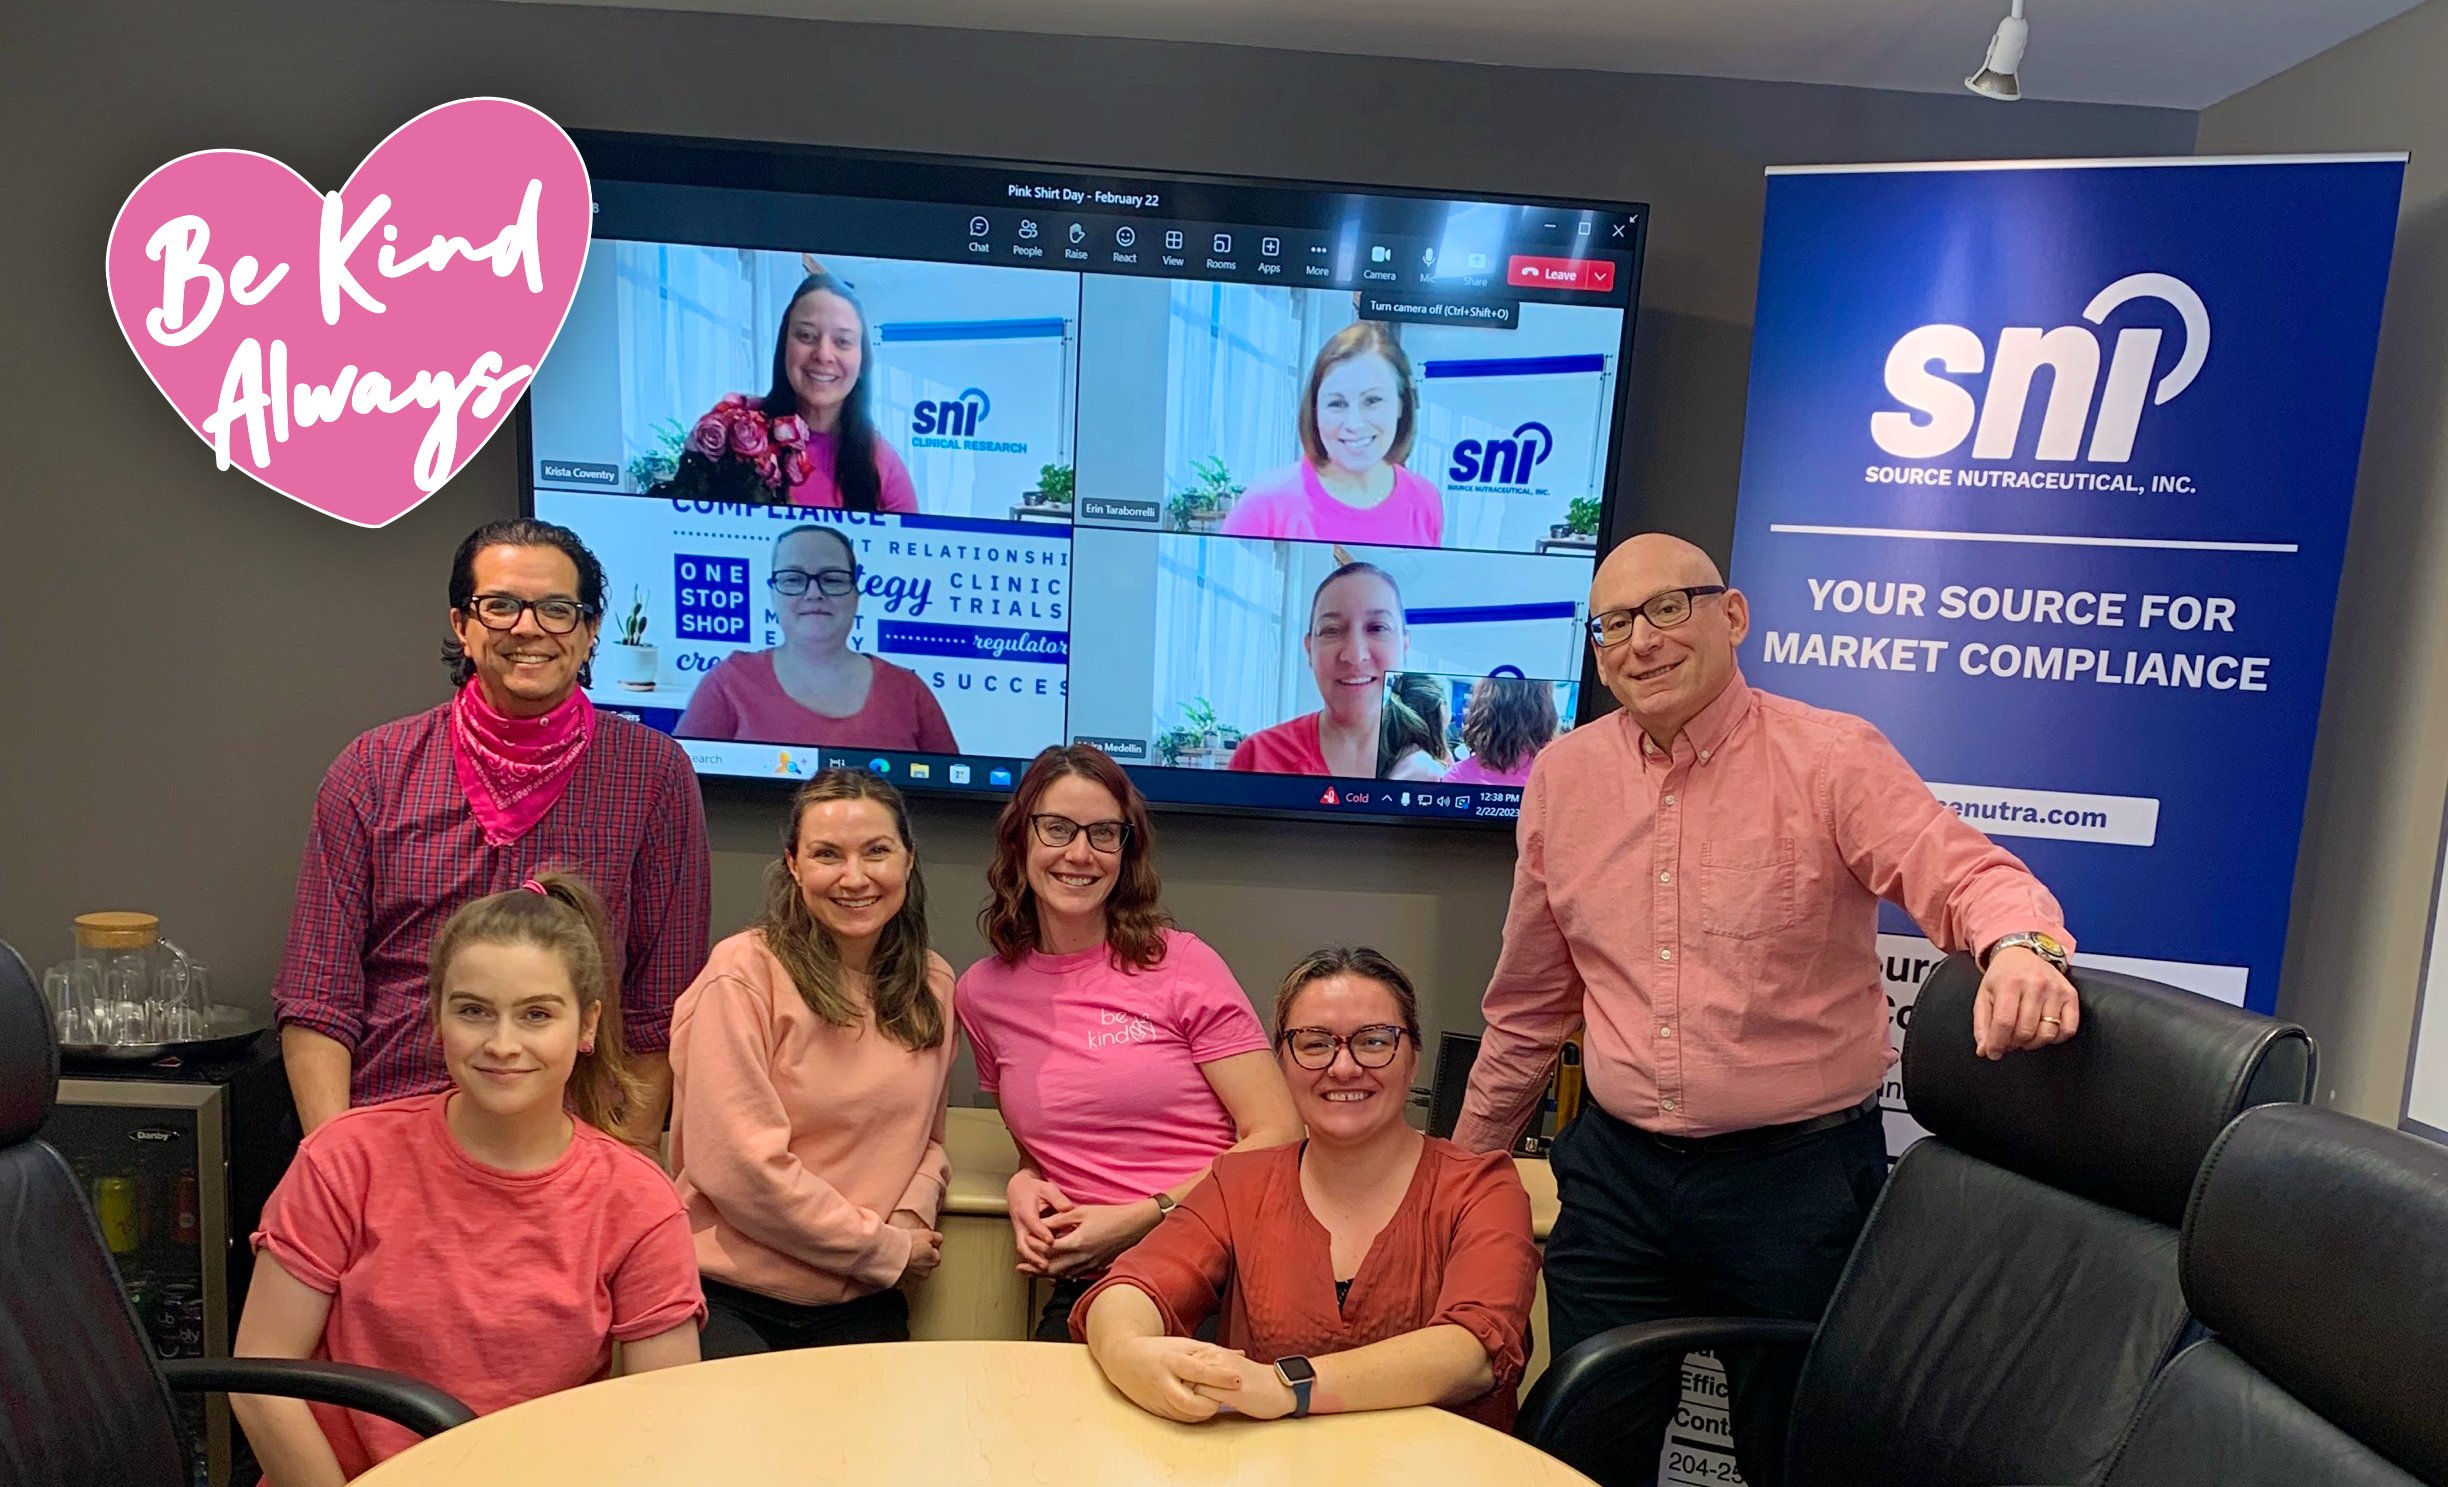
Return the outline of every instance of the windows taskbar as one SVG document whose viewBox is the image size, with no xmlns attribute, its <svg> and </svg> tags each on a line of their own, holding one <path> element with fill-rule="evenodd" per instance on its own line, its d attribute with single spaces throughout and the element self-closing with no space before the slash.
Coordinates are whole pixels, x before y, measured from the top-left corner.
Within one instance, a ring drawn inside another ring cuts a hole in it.
<svg viewBox="0 0 2448 1487">
<path fill-rule="evenodd" d="M 1421 820 L 1443 824 L 1512 822 L 1517 816 L 1522 791 L 1510 786 L 1286 775 L 1124 763 L 1125 769 L 1152 805 L 1291 816 Z M 1028 763 L 1028 759 L 695 740 L 680 740 L 700 777 L 748 780 L 805 780 L 830 767 L 865 768 L 911 792 L 988 798 L 1009 795 Z"/>
</svg>

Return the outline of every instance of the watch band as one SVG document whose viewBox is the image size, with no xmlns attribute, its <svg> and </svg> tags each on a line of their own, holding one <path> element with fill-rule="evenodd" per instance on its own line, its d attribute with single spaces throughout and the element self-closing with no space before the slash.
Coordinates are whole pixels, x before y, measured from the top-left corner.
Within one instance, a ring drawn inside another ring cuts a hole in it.
<svg viewBox="0 0 2448 1487">
<path fill-rule="evenodd" d="M 1274 1367 L 1277 1375 L 1293 1395 L 1295 1403 L 1292 1418 L 1305 1418 L 1310 1412 L 1312 1392 L 1316 1376 L 1314 1364 L 1305 1357 L 1294 1355 L 1278 1359 Z"/>
<path fill-rule="evenodd" d="M 1157 1208 L 1160 1219 L 1171 1212 L 1179 1205 L 1169 1192 L 1159 1191 L 1151 1195 L 1151 1200 Z"/>
<path fill-rule="evenodd" d="M 2017 932 L 2001 937 L 1989 950 L 1982 963 L 1984 971 L 1988 962 L 2000 951 L 2007 948 L 2026 948 L 2038 955 L 2062 974 L 2068 970 L 2069 959 L 2062 945 L 2051 936 L 2037 932 Z"/>
</svg>

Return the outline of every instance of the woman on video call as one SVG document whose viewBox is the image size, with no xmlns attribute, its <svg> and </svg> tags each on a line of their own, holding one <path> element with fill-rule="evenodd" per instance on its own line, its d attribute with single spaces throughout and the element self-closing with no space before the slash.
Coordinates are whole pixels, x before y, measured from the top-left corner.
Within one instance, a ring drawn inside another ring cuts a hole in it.
<svg viewBox="0 0 2448 1487">
<path fill-rule="evenodd" d="M 1249 735 L 1235 749 L 1226 767 L 1237 771 L 1434 781 L 1442 774 L 1441 745 L 1434 728 L 1399 698 L 1389 698 L 1385 684 L 1388 673 L 1399 669 L 1409 644 L 1402 600 L 1392 577 L 1376 565 L 1352 560 L 1333 570 L 1314 592 L 1303 647 L 1324 708 Z"/>
<path fill-rule="evenodd" d="M 849 648 L 859 601 L 859 567 L 849 539 L 831 526 L 803 525 L 788 529 L 776 540 L 768 584 L 783 635 L 782 644 L 770 650 L 733 652 L 700 682 L 674 732 L 681 737 L 954 754 L 960 750 L 940 704 L 916 672 Z"/>
<path fill-rule="evenodd" d="M 1355 322 L 1329 339 L 1319 352 L 1306 381 L 1297 419 L 1302 459 L 1250 486 L 1234 503 L 1220 530 L 1226 536 L 1353 542 L 1384 546 L 1439 546 L 1442 538 L 1442 501 L 1433 483 L 1405 467 L 1417 429 L 1417 396 L 1408 359 L 1386 328 L 1374 322 Z"/>
<path fill-rule="evenodd" d="M 1525 786 L 1535 756 L 1558 733 L 1559 723 L 1552 683 L 1510 675 L 1491 675 L 1478 682 L 1464 711 L 1460 735 L 1469 755 L 1443 774 L 1445 784 Z"/>
<path fill-rule="evenodd" d="M 760 405 L 769 419 L 796 414 L 808 425 L 811 472 L 790 490 L 790 505 L 913 514 L 919 510 L 913 482 L 900 456 L 874 427 L 869 379 L 863 375 L 869 355 L 865 312 L 847 284 L 821 268 L 814 268 L 795 289 L 776 337 L 770 386 Z"/>
</svg>

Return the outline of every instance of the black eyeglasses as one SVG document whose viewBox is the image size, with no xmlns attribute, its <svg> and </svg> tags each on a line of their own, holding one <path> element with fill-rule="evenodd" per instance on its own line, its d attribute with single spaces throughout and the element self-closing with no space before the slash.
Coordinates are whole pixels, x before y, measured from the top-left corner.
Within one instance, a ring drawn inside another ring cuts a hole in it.
<svg viewBox="0 0 2448 1487">
<path fill-rule="evenodd" d="M 555 597 L 538 600 L 523 600 L 504 594 L 488 594 L 475 597 L 465 609 L 485 627 L 494 631 L 510 631 L 518 625 L 522 614 L 530 610 L 535 613 L 538 625 L 545 633 L 559 635 L 571 633 L 591 613 L 586 606 L 573 599 Z"/>
<path fill-rule="evenodd" d="M 1327 1069 L 1334 1061 L 1339 1050 L 1348 1046 L 1355 1062 L 1362 1068 L 1374 1069 L 1388 1066 L 1395 1058 L 1407 1029 L 1394 1025 L 1368 1025 L 1346 1037 L 1324 1028 L 1306 1027 L 1287 1029 L 1279 1036 L 1279 1043 L 1289 1048 L 1297 1065 L 1313 1071 Z"/>
<path fill-rule="evenodd" d="M 1728 592 L 1726 585 L 1699 585 L 1667 590 L 1652 596 L 1642 604 L 1631 608 L 1610 610 L 1592 616 L 1586 624 L 1593 643 L 1603 648 L 1621 644 L 1632 636 L 1636 616 L 1646 617 L 1655 629 L 1670 629 L 1689 620 L 1697 598 Z"/>
<path fill-rule="evenodd" d="M 822 596 L 841 597 L 850 594 L 856 587 L 857 574 L 852 570 L 832 568 L 812 572 L 794 568 L 775 569 L 768 580 L 768 586 L 781 595 L 795 597 L 804 594 L 812 583 Z"/>
<path fill-rule="evenodd" d="M 1106 854 L 1117 853 L 1130 836 L 1130 825 L 1125 821 L 1109 820 L 1082 824 L 1060 814 L 1040 813 L 1027 817 L 1038 841 L 1050 848 L 1066 848 L 1084 831 L 1093 850 Z"/>
</svg>

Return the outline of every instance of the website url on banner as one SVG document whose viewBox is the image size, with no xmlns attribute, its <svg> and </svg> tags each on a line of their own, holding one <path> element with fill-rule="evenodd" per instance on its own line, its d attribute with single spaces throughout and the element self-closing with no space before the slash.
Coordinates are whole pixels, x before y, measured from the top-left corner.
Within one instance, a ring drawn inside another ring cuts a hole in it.
<svg viewBox="0 0 2448 1487">
<path fill-rule="evenodd" d="M 2154 845 L 2160 804 L 2157 799 L 1932 782 L 1929 787 L 1938 800 L 1984 833 L 2147 847 Z"/>
</svg>

